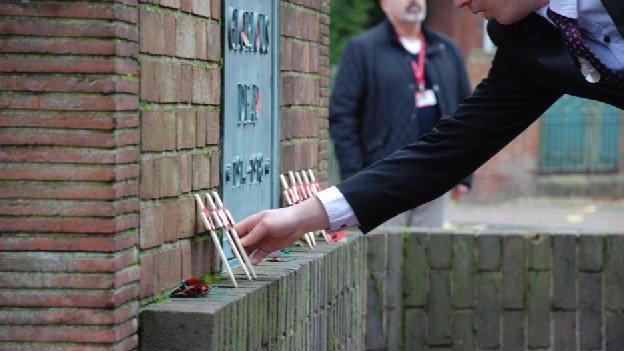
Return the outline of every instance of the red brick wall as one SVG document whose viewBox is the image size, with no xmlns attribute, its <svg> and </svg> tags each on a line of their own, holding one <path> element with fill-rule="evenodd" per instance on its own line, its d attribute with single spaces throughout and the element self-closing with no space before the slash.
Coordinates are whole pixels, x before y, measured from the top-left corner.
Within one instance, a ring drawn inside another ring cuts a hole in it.
<svg viewBox="0 0 624 351">
<path fill-rule="evenodd" d="M 539 154 L 539 122 L 535 122 L 523 133 L 486 163 L 475 173 L 473 187 L 470 199 L 484 202 L 513 197 L 520 195 L 532 194 L 535 189 L 535 176 L 537 169 Z"/>
<path fill-rule="evenodd" d="M 328 167 L 327 159 L 329 76 L 329 0 L 295 0 L 281 3 L 281 46 L 280 50 L 281 70 L 281 171 L 317 168 L 321 181 L 326 180 Z"/>
<path fill-rule="evenodd" d="M 141 304 L 150 302 L 159 293 L 176 285 L 184 277 L 203 274 L 218 269 L 210 240 L 206 240 L 198 226 L 192 194 L 218 187 L 220 161 L 221 43 L 220 0 L 98 0 L 78 2 L 9 0 L 0 2 L 0 222 L 0 330 L 0 350 L 84 349 L 123 350 L 137 348 L 137 315 Z M 325 180 L 327 175 L 328 36 L 329 4 L 323 0 L 297 0 L 282 3 L 281 39 L 282 117 L 281 159 L 283 169 L 315 168 Z"/>
<path fill-rule="evenodd" d="M 1 1 L 0 9 L 0 113 L 0 251 L 0 350 L 79 349 L 85 342 L 96 343 L 103 349 L 130 349 L 136 346 L 139 276 L 137 249 L 139 217 L 139 116 L 137 110 L 139 104 L 137 6 L 136 0 L 127 1 L 41 2 Z"/>
<path fill-rule="evenodd" d="M 195 235 L 203 231 L 195 217 L 194 193 L 218 188 L 219 184 L 220 150 L 221 52 L 220 14 L 219 1 L 171 1 L 152 0 L 139 4 L 139 42 L 141 142 L 140 166 L 141 170 L 140 189 L 139 263 L 141 272 L 139 299 L 146 304 L 153 295 L 174 286 L 192 274 L 198 276 L 215 269 L 211 247 L 206 240 Z"/>
</svg>

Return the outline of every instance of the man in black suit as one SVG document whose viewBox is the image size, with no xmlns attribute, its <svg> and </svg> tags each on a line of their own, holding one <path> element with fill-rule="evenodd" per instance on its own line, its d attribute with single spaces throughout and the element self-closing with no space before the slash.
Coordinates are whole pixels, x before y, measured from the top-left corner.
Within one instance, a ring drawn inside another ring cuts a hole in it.
<svg viewBox="0 0 624 351">
<path fill-rule="evenodd" d="M 244 237 L 243 244 L 251 250 L 258 250 L 253 261 L 257 262 L 271 252 L 291 244 L 305 232 L 322 228 L 333 230 L 356 225 L 365 233 L 396 214 L 437 197 L 476 169 L 523 131 L 564 93 L 607 103 L 619 108 L 624 108 L 624 54 L 622 47 L 624 32 L 624 0 L 455 0 L 456 5 L 469 8 L 473 13 L 481 13 L 490 20 L 487 30 L 498 49 L 488 76 L 478 85 L 473 94 L 462 102 L 454 116 L 441 120 L 431 133 L 341 183 L 298 205 L 284 209 L 264 211 L 241 221 L 237 228 Z"/>
<path fill-rule="evenodd" d="M 460 102 L 472 92 L 460 50 L 451 39 L 423 25 L 427 10 L 426 0 L 380 0 L 380 5 L 386 17 L 381 23 L 353 38 L 346 45 L 334 83 L 329 109 L 329 128 L 334 144 L 341 177 L 344 180 L 430 132 L 441 117 L 451 115 L 457 108 Z M 389 226 L 421 226 L 433 228 L 442 227 L 445 221 L 451 193 L 447 192 L 438 198 L 402 213 L 383 224 Z M 453 188 L 453 195 L 466 193 L 470 185 L 470 176 Z"/>
</svg>

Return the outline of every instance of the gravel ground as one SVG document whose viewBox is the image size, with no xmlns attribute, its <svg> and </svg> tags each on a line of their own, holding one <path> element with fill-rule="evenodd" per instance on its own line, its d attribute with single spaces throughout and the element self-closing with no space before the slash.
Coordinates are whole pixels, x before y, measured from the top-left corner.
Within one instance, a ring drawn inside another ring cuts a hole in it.
<svg viewBox="0 0 624 351">
<path fill-rule="evenodd" d="M 496 203 L 481 204 L 460 202 L 451 205 L 450 211 L 450 226 L 467 227 L 473 227 L 485 229 L 497 229 L 580 230 L 586 232 L 603 232 L 624 234 L 624 201 L 611 201 L 577 198 L 518 198 Z"/>
</svg>

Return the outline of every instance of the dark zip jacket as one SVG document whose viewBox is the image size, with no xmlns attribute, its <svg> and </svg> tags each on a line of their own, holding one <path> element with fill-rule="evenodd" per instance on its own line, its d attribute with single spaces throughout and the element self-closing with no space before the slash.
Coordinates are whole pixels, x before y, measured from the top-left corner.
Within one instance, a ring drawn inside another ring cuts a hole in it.
<svg viewBox="0 0 624 351">
<path fill-rule="evenodd" d="M 403 146 L 420 138 L 424 134 L 419 130 L 417 121 L 418 115 L 414 102 L 414 95 L 416 88 L 411 62 L 415 58 L 402 47 L 390 22 L 386 20 L 376 26 L 351 39 L 347 44 L 334 82 L 329 111 L 330 130 L 340 168 L 341 179 L 346 179 L 377 161 L 382 159 Z M 470 95 L 471 91 L 464 63 L 458 48 L 449 38 L 424 26 L 423 31 L 427 43 L 426 52 L 426 74 L 427 86 L 436 92 L 440 117 L 452 115 L 463 98 Z M 469 186 L 469 177 L 461 182 Z M 440 171 L 445 168 L 441 164 Z"/>
</svg>

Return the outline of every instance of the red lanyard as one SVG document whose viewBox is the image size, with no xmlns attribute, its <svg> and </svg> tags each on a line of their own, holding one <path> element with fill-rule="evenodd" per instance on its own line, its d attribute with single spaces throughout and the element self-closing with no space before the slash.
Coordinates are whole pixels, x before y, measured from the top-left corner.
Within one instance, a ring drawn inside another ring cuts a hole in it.
<svg viewBox="0 0 624 351">
<path fill-rule="evenodd" d="M 421 47 L 418 56 L 417 60 L 412 60 L 412 68 L 415 79 L 418 86 L 419 91 L 425 91 L 425 64 L 426 46 L 426 42 L 422 34 L 420 38 L 421 42 Z"/>
</svg>

